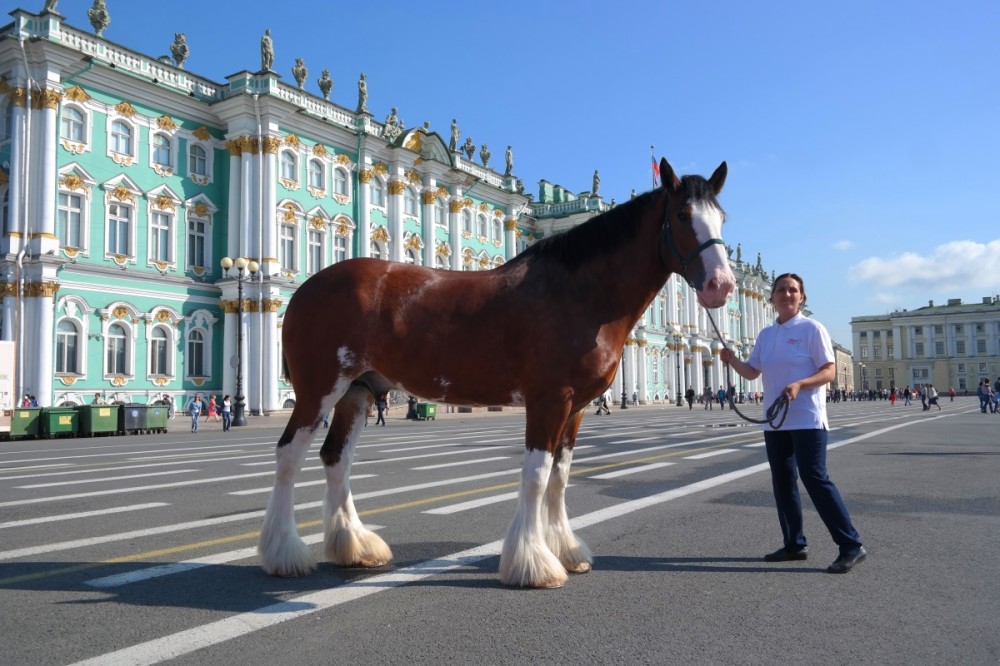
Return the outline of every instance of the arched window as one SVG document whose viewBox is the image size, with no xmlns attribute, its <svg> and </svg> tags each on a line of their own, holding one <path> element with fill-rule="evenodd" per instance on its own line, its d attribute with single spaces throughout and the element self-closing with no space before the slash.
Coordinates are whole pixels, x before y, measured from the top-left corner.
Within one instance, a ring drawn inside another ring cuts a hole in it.
<svg viewBox="0 0 1000 666">
<path fill-rule="evenodd" d="M 208 162 L 206 150 L 202 147 L 198 145 L 191 145 L 189 153 L 189 159 L 190 165 L 189 170 L 190 174 L 204 177 L 208 175 Z"/>
<path fill-rule="evenodd" d="M 60 374 L 79 374 L 78 355 L 78 344 L 79 336 L 76 326 L 71 322 L 64 319 L 57 325 L 57 331 L 55 371 Z"/>
<path fill-rule="evenodd" d="M 503 241 L 503 229 L 504 231 L 503 222 L 499 218 L 495 218 L 493 222 L 493 240 L 498 241 Z"/>
<path fill-rule="evenodd" d="M 348 259 L 348 237 L 337 233 L 334 237 L 334 256 L 333 261 L 336 263 Z"/>
<path fill-rule="evenodd" d="M 291 223 L 282 223 L 280 228 L 279 251 L 279 260 L 283 268 L 290 271 L 296 271 L 297 267 L 296 226 Z"/>
<path fill-rule="evenodd" d="M 205 365 L 205 339 L 202 331 L 194 330 L 189 333 L 187 343 L 187 352 L 186 356 L 187 372 L 187 377 L 203 377 L 207 376 Z"/>
<path fill-rule="evenodd" d="M 377 178 L 373 178 L 370 182 L 371 194 L 371 205 L 383 207 L 385 206 L 385 189 L 383 183 Z"/>
<path fill-rule="evenodd" d="M 323 165 L 318 159 L 311 159 L 308 164 L 308 186 L 313 189 L 324 190 L 325 186 L 324 170 Z"/>
<path fill-rule="evenodd" d="M 60 132 L 60 137 L 65 140 L 83 144 L 85 138 L 84 129 L 84 116 L 82 112 L 72 107 L 64 107 L 62 113 Z"/>
<path fill-rule="evenodd" d="M 441 269 L 448 269 L 449 267 L 448 258 L 441 254 L 435 254 L 435 267 Z"/>
<path fill-rule="evenodd" d="M 290 181 L 297 182 L 297 168 L 295 156 L 292 152 L 286 150 L 281 153 L 280 168 L 281 178 Z"/>
<path fill-rule="evenodd" d="M 107 373 L 110 375 L 122 375 L 126 374 L 128 369 L 127 362 L 128 340 L 126 332 L 124 328 L 121 324 L 115 323 L 109 326 L 105 337 L 107 354 L 106 361 Z"/>
<path fill-rule="evenodd" d="M 348 178 L 347 171 L 342 168 L 336 168 L 334 171 L 334 193 L 343 196 L 348 196 Z"/>
<path fill-rule="evenodd" d="M 111 140 L 111 151 L 118 154 L 131 156 L 133 153 L 132 145 L 133 137 L 132 128 L 126 123 L 122 121 L 115 121 L 112 123 Z"/>
<path fill-rule="evenodd" d="M 487 218 L 485 214 L 480 213 L 477 217 L 478 236 L 485 238 L 489 236 L 489 230 Z"/>
<path fill-rule="evenodd" d="M 150 356 L 150 375 L 156 375 L 163 376 L 168 374 L 168 335 L 160 325 L 152 330 L 149 350 Z"/>
<path fill-rule="evenodd" d="M 404 259 L 405 263 L 413 265 L 420 265 L 419 257 L 416 250 L 412 248 L 407 248 Z"/>
<path fill-rule="evenodd" d="M 403 195 L 404 203 L 404 214 L 416 217 L 418 213 L 418 201 L 416 193 L 412 188 L 407 187 L 404 191 Z"/>
<path fill-rule="evenodd" d="M 169 137 L 163 134 L 155 134 L 153 140 L 153 163 L 163 167 L 169 167 L 172 165 L 171 144 Z"/>
<path fill-rule="evenodd" d="M 324 254 L 323 249 L 325 235 L 322 229 L 309 228 L 307 235 L 307 273 L 311 275 L 320 271 L 323 267 L 323 258 Z"/>
<path fill-rule="evenodd" d="M 435 225 L 445 226 L 447 220 L 445 203 L 438 197 L 435 201 L 433 209 L 434 221 Z"/>
<path fill-rule="evenodd" d="M 376 241 L 372 241 L 370 245 L 370 257 L 378 259 L 387 259 L 387 257 L 383 250 L 382 246 Z"/>
<path fill-rule="evenodd" d="M 464 233 L 471 236 L 473 230 L 472 227 L 472 215 L 471 211 L 467 210 L 463 210 L 462 217 L 462 229 Z"/>
</svg>

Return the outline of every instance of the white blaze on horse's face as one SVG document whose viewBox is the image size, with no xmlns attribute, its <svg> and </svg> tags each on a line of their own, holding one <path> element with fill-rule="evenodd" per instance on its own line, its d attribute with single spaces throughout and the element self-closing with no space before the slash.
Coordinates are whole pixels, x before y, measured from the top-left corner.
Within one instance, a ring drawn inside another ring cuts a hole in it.
<svg viewBox="0 0 1000 666">
<path fill-rule="evenodd" d="M 723 306 L 735 287 L 735 278 L 730 268 L 727 255 L 722 244 L 716 243 L 704 249 L 700 255 L 704 268 L 704 280 L 698 293 L 699 304 L 707 308 L 715 308 Z M 722 239 L 723 213 L 718 207 L 704 201 L 690 202 L 692 224 L 699 245 L 713 239 Z"/>
</svg>

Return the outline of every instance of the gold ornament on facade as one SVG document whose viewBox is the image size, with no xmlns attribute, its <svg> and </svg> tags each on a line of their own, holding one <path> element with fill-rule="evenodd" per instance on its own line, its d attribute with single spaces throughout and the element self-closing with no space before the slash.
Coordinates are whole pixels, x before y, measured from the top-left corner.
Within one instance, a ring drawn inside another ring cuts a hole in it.
<svg viewBox="0 0 1000 666">
<path fill-rule="evenodd" d="M 111 192 L 111 197 L 119 201 L 125 201 L 132 203 L 135 197 L 134 193 L 125 186 L 119 185 L 114 188 Z"/>
<path fill-rule="evenodd" d="M 152 380 L 154 384 L 161 387 L 166 385 L 169 380 L 165 377 L 157 377 Z"/>
<path fill-rule="evenodd" d="M 195 214 L 200 217 L 207 217 L 209 214 L 209 208 L 207 204 L 203 202 L 195 203 L 194 210 Z"/>
<path fill-rule="evenodd" d="M 388 167 L 384 162 L 378 161 L 373 164 L 372 168 L 372 172 L 378 175 L 388 175 Z"/>
<path fill-rule="evenodd" d="M 9 181 L 9 174 L 6 170 L 0 169 L 0 186 L 4 186 L 8 185 Z"/>
<path fill-rule="evenodd" d="M 645 348 L 648 344 L 648 340 L 642 339 L 641 339 L 637 341 L 638 346 L 641 348 Z"/>
<path fill-rule="evenodd" d="M 240 148 L 240 152 L 244 154 L 257 154 L 259 150 L 259 142 L 256 137 L 246 136 L 241 136 L 235 140 L 238 144 Z"/>
<path fill-rule="evenodd" d="M 479 264 L 480 268 L 485 269 L 489 268 L 489 262 L 490 264 L 488 257 L 483 257 L 479 259 Z"/>
<path fill-rule="evenodd" d="M 372 239 L 377 241 L 384 242 L 389 242 L 390 238 L 388 232 L 384 226 L 380 226 L 372 235 Z"/>
<path fill-rule="evenodd" d="M 459 213 L 464 207 L 463 201 L 454 200 L 449 202 L 449 209 L 451 213 Z"/>
<path fill-rule="evenodd" d="M 438 244 L 436 251 L 436 255 L 447 257 L 450 257 L 452 253 L 449 244 L 442 242 Z"/>
<path fill-rule="evenodd" d="M 3 92 L 12 100 L 11 105 L 18 108 L 23 108 L 26 106 L 27 96 L 25 88 L 7 88 L 7 91 L 0 91 Z"/>
<path fill-rule="evenodd" d="M 290 203 L 286 203 L 284 207 L 285 211 L 282 216 L 282 221 L 288 223 L 296 223 L 296 214 L 297 210 L 294 204 Z"/>
<path fill-rule="evenodd" d="M 43 89 L 33 96 L 32 104 L 35 109 L 47 109 L 56 110 L 62 100 L 63 95 L 60 91 L 53 89 Z"/>
<path fill-rule="evenodd" d="M 337 224 L 336 233 L 341 236 L 349 236 L 349 226 L 346 221 L 342 220 Z"/>
<path fill-rule="evenodd" d="M 92 98 L 79 85 L 75 85 L 65 91 L 64 98 L 74 102 L 83 103 L 88 101 Z"/>
<path fill-rule="evenodd" d="M 128 314 L 128 309 L 124 306 L 118 306 L 111 312 L 115 317 L 120 320 L 125 318 Z"/>
<path fill-rule="evenodd" d="M 127 379 L 123 376 L 119 375 L 112 378 L 110 382 L 112 386 L 119 387 L 125 386 L 127 383 Z"/>
<path fill-rule="evenodd" d="M 421 154 L 423 150 L 423 136 L 421 132 L 415 131 L 410 136 L 404 144 L 404 148 Z"/>
<path fill-rule="evenodd" d="M 66 386 L 71 386 L 76 383 L 77 378 L 72 376 L 67 376 L 63 375 L 57 377 L 60 381 L 62 383 Z"/>
<path fill-rule="evenodd" d="M 240 140 L 236 139 L 237 140 L 227 140 L 224 144 L 226 149 L 231 157 L 239 157 L 242 152 Z"/>
<path fill-rule="evenodd" d="M 60 185 L 72 191 L 76 191 L 82 189 L 83 185 L 83 180 L 79 175 L 73 174 L 67 174 L 60 179 Z"/>
<path fill-rule="evenodd" d="M 328 155 L 328 151 L 323 144 L 314 144 L 312 151 L 313 155 L 320 157 L 324 157 Z"/>
<path fill-rule="evenodd" d="M 54 297 L 59 288 L 59 284 L 54 282 L 49 281 L 45 282 L 29 283 L 24 285 L 24 295 L 28 298 L 43 298 Z"/>
<path fill-rule="evenodd" d="M 72 247 L 64 247 L 61 248 L 64 255 L 71 260 L 75 260 L 79 253 L 79 249 Z"/>
<path fill-rule="evenodd" d="M 276 154 L 277 151 L 281 143 L 281 139 L 274 137 L 263 137 L 263 150 L 265 154 Z"/>
<path fill-rule="evenodd" d="M 475 204 L 471 198 L 465 198 L 462 203 L 463 203 L 463 207 L 471 207 Z"/>
<path fill-rule="evenodd" d="M 264 299 L 261 304 L 261 308 L 262 312 L 273 313 L 277 313 L 280 309 L 282 302 L 280 299 Z"/>
<path fill-rule="evenodd" d="M 196 275 L 200 277 L 206 273 L 206 271 L 205 267 L 199 267 L 201 266 L 197 267 L 194 267 L 191 269 Z"/>
<path fill-rule="evenodd" d="M 407 240 L 404 245 L 404 248 L 406 249 L 421 250 L 421 242 L 420 237 L 416 234 L 412 234 Z"/>
<path fill-rule="evenodd" d="M 156 119 L 157 125 L 160 129 L 171 132 L 177 129 L 177 125 L 175 121 L 168 115 L 165 114 Z"/>
<path fill-rule="evenodd" d="M 204 124 L 196 129 L 193 133 L 194 136 L 201 141 L 208 141 L 211 137 L 210 131 Z"/>
<path fill-rule="evenodd" d="M 123 101 L 114 106 L 114 109 L 121 115 L 130 118 L 134 117 L 137 113 L 135 109 L 129 101 Z"/>
<path fill-rule="evenodd" d="M 161 323 L 165 323 L 171 320 L 171 316 L 169 312 L 165 310 L 158 310 L 155 316 L 156 320 Z"/>
<path fill-rule="evenodd" d="M 312 228 L 318 230 L 323 230 L 325 226 L 325 222 L 324 218 L 318 215 L 311 218 L 309 223 Z"/>
<path fill-rule="evenodd" d="M 504 224 L 506 231 L 516 231 L 518 223 L 516 219 L 508 218 Z"/>
<path fill-rule="evenodd" d="M 113 161 L 121 166 L 131 166 L 134 160 L 132 156 L 116 153 L 112 153 L 111 156 Z"/>
<path fill-rule="evenodd" d="M 334 161 L 338 164 L 347 166 L 351 163 L 348 155 L 343 153 L 335 155 Z"/>
<path fill-rule="evenodd" d="M 488 213 L 490 209 L 489 208 L 488 204 L 485 202 L 481 202 L 478 207 L 478 210 L 485 213 Z"/>
<path fill-rule="evenodd" d="M 359 172 L 359 181 L 364 184 L 368 184 L 371 180 L 373 176 L 372 170 L 366 169 Z"/>
<path fill-rule="evenodd" d="M 167 195 L 158 195 L 154 200 L 154 206 L 160 210 L 173 210 L 177 203 L 173 198 Z"/>
<path fill-rule="evenodd" d="M 169 268 L 169 264 L 166 262 L 157 260 L 152 263 L 160 272 L 165 274 Z"/>
<path fill-rule="evenodd" d="M 400 180 L 391 180 L 389 183 L 389 191 L 391 195 L 397 195 L 402 194 L 406 190 L 407 186 L 405 182 Z"/>
<path fill-rule="evenodd" d="M 283 138 L 283 144 L 294 148 L 298 148 L 301 146 L 301 142 L 299 138 L 294 133 L 290 133 Z"/>
<path fill-rule="evenodd" d="M 498 208 L 493 210 L 493 216 L 497 218 L 503 218 L 504 213 L 502 209 Z"/>
<path fill-rule="evenodd" d="M 439 196 L 438 192 L 434 191 L 423 191 L 422 194 L 422 200 L 425 205 L 429 205 L 434 203 Z"/>
<path fill-rule="evenodd" d="M 419 173 L 411 169 L 404 174 L 407 181 L 412 184 L 417 185 L 422 185 L 422 178 Z"/>
</svg>

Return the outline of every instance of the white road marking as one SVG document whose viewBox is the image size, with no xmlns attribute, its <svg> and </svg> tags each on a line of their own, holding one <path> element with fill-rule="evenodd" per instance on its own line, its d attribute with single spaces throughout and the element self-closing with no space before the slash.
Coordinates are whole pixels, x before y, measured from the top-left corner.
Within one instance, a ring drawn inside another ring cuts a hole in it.
<svg viewBox="0 0 1000 666">
<path fill-rule="evenodd" d="M 737 452 L 737 449 L 723 448 L 683 457 L 684 460 L 699 460 L 735 452 Z"/>
<path fill-rule="evenodd" d="M 151 508 L 156 508 L 169 506 L 169 503 L 156 502 L 152 503 L 139 504 L 91 511 L 62 514 L 51 516 L 5 522 L 0 524 L 0 529 L 26 526 L 66 520 L 72 520 L 140 510 Z"/>
<path fill-rule="evenodd" d="M 611 479 L 642 472 L 669 466 L 676 463 L 664 462 L 659 462 L 630 468 L 618 470 L 588 477 L 594 479 Z"/>
</svg>

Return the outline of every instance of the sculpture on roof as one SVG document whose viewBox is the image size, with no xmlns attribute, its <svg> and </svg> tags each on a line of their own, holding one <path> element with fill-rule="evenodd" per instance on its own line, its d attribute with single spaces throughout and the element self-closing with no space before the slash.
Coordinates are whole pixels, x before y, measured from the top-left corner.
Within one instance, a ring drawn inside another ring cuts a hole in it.
<svg viewBox="0 0 1000 666">
<path fill-rule="evenodd" d="M 742 248 L 740 243 L 737 244 L 736 253 L 736 261 L 738 262 L 742 262 Z"/>
<path fill-rule="evenodd" d="M 261 72 L 267 72 L 272 71 L 275 55 L 269 27 L 261 39 Z"/>
<path fill-rule="evenodd" d="M 599 194 L 600 182 L 600 178 L 598 170 L 595 170 L 592 181 L 592 196 L 596 196 Z"/>
<path fill-rule="evenodd" d="M 295 64 L 292 69 L 292 74 L 298 85 L 299 89 L 304 89 L 304 84 L 308 75 L 308 70 L 305 65 L 303 58 L 296 58 Z"/>
<path fill-rule="evenodd" d="M 505 171 L 504 175 L 509 177 L 512 173 L 513 167 L 513 158 L 512 149 L 509 144 L 506 149 L 505 156 Z"/>
<path fill-rule="evenodd" d="M 367 114 L 368 112 L 367 104 L 368 94 L 366 78 L 366 74 L 362 71 L 358 83 L 358 100 L 357 113 L 362 114 Z"/>
<path fill-rule="evenodd" d="M 403 131 L 403 127 L 401 122 L 397 115 L 397 108 L 392 106 L 390 114 L 387 117 L 384 124 L 383 137 L 390 143 L 395 141 Z"/>
<path fill-rule="evenodd" d="M 317 80 L 317 84 L 321 91 L 325 100 L 329 100 L 330 95 L 333 87 L 333 81 L 329 74 L 329 70 L 324 69 L 321 74 L 320 78 Z"/>
<path fill-rule="evenodd" d="M 109 14 L 107 13 L 105 0 L 94 0 L 92 8 L 88 10 L 87 15 L 94 30 L 96 35 L 100 37 L 110 24 L 111 20 Z"/>
<path fill-rule="evenodd" d="M 175 33 L 175 41 L 170 45 L 170 50 L 173 56 L 175 63 L 178 68 L 183 68 L 183 65 L 189 54 L 189 49 L 186 41 L 186 37 L 185 33 Z"/>
<path fill-rule="evenodd" d="M 488 148 L 488 145 L 484 143 L 480 150 L 480 156 L 483 166 L 488 168 L 488 164 L 491 157 L 491 153 Z"/>
<path fill-rule="evenodd" d="M 42 13 L 50 12 L 55 13 L 57 8 L 58 0 L 46 0 L 42 10 Z"/>
<path fill-rule="evenodd" d="M 451 136 L 449 144 L 449 152 L 457 152 L 458 148 L 458 140 L 460 135 L 459 128 L 457 123 L 457 119 L 453 119 L 451 125 Z"/>
<path fill-rule="evenodd" d="M 466 140 L 462 147 L 462 151 L 466 153 L 468 161 L 472 161 L 474 155 L 476 147 L 471 137 L 467 136 Z"/>
</svg>

